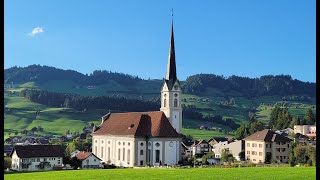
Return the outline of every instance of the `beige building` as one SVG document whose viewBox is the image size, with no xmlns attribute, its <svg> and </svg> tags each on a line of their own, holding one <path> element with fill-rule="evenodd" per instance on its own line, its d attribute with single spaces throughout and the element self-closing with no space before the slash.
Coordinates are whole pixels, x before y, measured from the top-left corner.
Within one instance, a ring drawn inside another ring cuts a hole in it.
<svg viewBox="0 0 320 180">
<path fill-rule="evenodd" d="M 179 160 L 182 160 L 181 151 L 181 145 L 182 135 L 179 134 L 181 130 L 182 124 L 181 91 L 181 87 L 176 74 L 176 66 L 174 42 L 173 25 L 172 23 L 171 32 L 171 38 L 166 76 L 163 82 L 161 92 L 161 106 L 160 111 L 148 112 L 110 113 L 102 117 L 102 123 L 96 128 L 92 134 L 92 152 L 105 163 L 110 163 L 118 166 L 127 167 L 151 165 L 152 166 L 177 164 Z"/>
<path fill-rule="evenodd" d="M 316 138 L 316 125 L 295 125 L 294 128 L 294 133 L 297 134 L 295 133 L 299 133 L 301 134 L 309 137 L 310 138 Z"/>
<path fill-rule="evenodd" d="M 280 163 L 287 163 L 289 158 L 290 150 L 290 141 L 292 140 L 282 135 L 280 135 L 271 130 L 267 129 L 260 131 L 253 134 L 244 139 L 245 141 L 245 159 L 248 160 L 252 161 L 254 163 L 264 163 L 266 159 L 269 159 L 269 161 L 275 160 L 279 162 Z"/>
<path fill-rule="evenodd" d="M 221 154 L 223 149 L 224 149 L 231 153 L 236 160 L 240 161 L 239 153 L 243 151 L 244 151 L 244 140 L 235 140 L 231 142 L 227 141 L 220 141 L 219 143 L 215 144 L 212 146 L 212 150 L 215 154 L 215 158 L 221 158 Z"/>
</svg>

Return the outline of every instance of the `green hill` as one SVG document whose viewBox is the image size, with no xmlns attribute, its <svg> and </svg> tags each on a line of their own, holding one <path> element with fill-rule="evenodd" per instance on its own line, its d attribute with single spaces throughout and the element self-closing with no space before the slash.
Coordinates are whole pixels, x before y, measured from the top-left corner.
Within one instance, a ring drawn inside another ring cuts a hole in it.
<svg viewBox="0 0 320 180">
<path fill-rule="evenodd" d="M 20 68 L 16 67 L 5 70 L 5 85 L 4 104 L 5 108 L 4 127 L 4 134 L 5 138 L 9 136 L 9 133 L 19 132 L 24 129 L 30 130 L 33 127 L 42 126 L 44 129 L 44 134 L 50 134 L 61 135 L 67 130 L 74 132 L 81 132 L 83 127 L 93 122 L 99 125 L 101 116 L 107 113 L 108 109 L 89 109 L 84 112 L 73 109 L 62 107 L 54 107 L 32 102 L 18 95 L 20 91 L 27 88 L 65 93 L 73 93 L 85 96 L 103 96 L 122 97 L 151 100 L 159 100 L 160 91 L 162 80 L 144 80 L 133 76 L 120 73 L 114 73 L 106 71 L 97 71 L 89 75 L 84 75 L 75 71 L 58 69 L 51 67 L 33 65 L 25 68 Z M 199 74 L 190 78 L 185 81 L 181 81 L 184 91 L 182 95 L 182 102 L 183 106 L 193 107 L 204 116 L 221 116 L 225 119 L 229 118 L 239 124 L 247 121 L 249 112 L 254 113 L 258 119 L 267 124 L 271 111 L 276 103 L 289 108 L 290 115 L 303 117 L 307 109 L 310 108 L 315 112 L 316 108 L 315 101 L 315 92 L 313 95 L 313 83 L 306 83 L 305 86 L 312 90 L 306 90 L 304 95 L 298 93 L 291 90 L 286 94 L 272 94 L 273 90 L 255 97 L 245 93 L 246 87 L 240 78 L 239 82 L 216 76 L 207 75 L 209 80 L 204 79 Z M 199 118 L 184 118 L 183 123 L 184 133 L 192 135 L 197 138 L 213 136 L 225 136 L 223 131 L 232 132 L 234 129 L 222 124 L 214 122 L 200 120 Z M 216 127 L 221 128 L 223 132 L 201 131 L 197 131 L 201 125 L 211 127 Z M 295 83 L 302 86 L 304 82 L 298 82 L 286 77 L 288 82 L 276 81 L 274 77 L 270 77 L 274 82 L 273 87 L 280 83 Z M 191 84 L 198 83 L 194 79 L 199 79 L 200 86 Z M 192 91 L 198 87 L 204 88 L 199 91 Z M 233 82 L 237 82 L 238 86 L 230 85 Z M 285 86 L 281 92 L 283 93 L 287 91 Z M 249 78 L 245 78 L 246 82 L 251 82 Z M 297 86 L 292 84 L 289 87 Z M 277 77 L 278 81 L 282 77 Z M 6 111 L 10 108 L 10 112 Z M 40 114 L 36 113 L 40 110 Z M 217 82 L 216 79 L 222 82 Z M 217 83 L 216 86 L 212 84 Z M 229 85 L 223 85 L 225 83 Z"/>
</svg>

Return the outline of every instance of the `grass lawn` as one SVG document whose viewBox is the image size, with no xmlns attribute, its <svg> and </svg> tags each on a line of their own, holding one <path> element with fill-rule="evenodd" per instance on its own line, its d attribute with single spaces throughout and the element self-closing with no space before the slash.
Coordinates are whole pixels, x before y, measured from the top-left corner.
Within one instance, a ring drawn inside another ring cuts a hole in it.
<svg viewBox="0 0 320 180">
<path fill-rule="evenodd" d="M 213 137 L 233 137 L 233 134 L 229 135 L 226 135 L 222 132 L 207 130 L 191 129 L 184 129 L 183 127 L 182 132 L 185 135 L 190 135 L 194 138 L 192 139 L 203 139 L 207 140 Z"/>
<path fill-rule="evenodd" d="M 155 168 L 141 169 L 110 169 L 88 170 L 64 170 L 60 171 L 38 172 L 21 173 L 11 174 L 5 174 L 3 178 L 7 180 L 12 179 L 23 179 L 25 180 L 32 179 L 99 179 L 172 179 L 228 179 L 232 180 L 239 179 L 253 180 L 262 179 L 291 179 L 304 179 L 302 180 L 316 179 L 316 167 L 247 167 L 245 168 L 201 168 L 179 169 L 159 169 Z"/>
</svg>

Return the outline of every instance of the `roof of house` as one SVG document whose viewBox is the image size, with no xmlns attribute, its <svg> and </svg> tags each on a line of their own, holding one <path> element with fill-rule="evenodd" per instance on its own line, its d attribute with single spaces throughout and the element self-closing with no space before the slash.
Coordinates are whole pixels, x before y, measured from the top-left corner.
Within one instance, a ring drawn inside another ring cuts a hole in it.
<svg viewBox="0 0 320 180">
<path fill-rule="evenodd" d="M 61 145 L 17 145 L 13 147 L 13 150 L 10 155 L 11 157 L 13 153 L 15 150 L 19 158 L 24 158 L 43 157 L 63 157 L 64 155 L 64 150 Z"/>
<path fill-rule="evenodd" d="M 294 137 L 297 138 L 302 138 L 309 139 L 309 137 L 304 135 L 300 133 L 296 133 Z"/>
<path fill-rule="evenodd" d="M 245 140 L 258 141 L 275 142 L 289 142 L 292 140 L 288 138 L 273 131 L 268 129 L 263 129 L 265 130 L 259 131 L 243 139 Z"/>
<path fill-rule="evenodd" d="M 95 156 L 95 157 L 101 161 L 101 159 L 99 158 L 91 152 L 81 151 L 77 153 L 76 156 L 77 159 L 82 161 L 89 157 L 91 155 Z"/>
<path fill-rule="evenodd" d="M 228 141 L 229 139 L 225 137 L 214 137 L 210 139 L 207 141 L 209 142 L 214 140 L 219 143 L 220 142 Z"/>
<path fill-rule="evenodd" d="M 152 112 L 139 112 L 117 113 L 111 113 L 105 118 L 103 122 L 99 127 L 95 129 L 93 135 L 131 135 L 137 137 L 147 137 L 145 136 L 154 137 L 181 137 L 172 126 L 169 121 L 165 115 L 162 111 L 154 111 Z"/>
<path fill-rule="evenodd" d="M 13 148 L 13 146 L 11 145 L 4 145 L 4 152 L 11 152 Z"/>
</svg>

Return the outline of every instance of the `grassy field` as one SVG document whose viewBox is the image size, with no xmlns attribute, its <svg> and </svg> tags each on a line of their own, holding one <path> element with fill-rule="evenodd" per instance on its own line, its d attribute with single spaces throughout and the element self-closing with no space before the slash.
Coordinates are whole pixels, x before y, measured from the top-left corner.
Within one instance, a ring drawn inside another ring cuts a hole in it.
<svg viewBox="0 0 320 180">
<path fill-rule="evenodd" d="M 195 129 L 184 129 L 183 127 L 182 132 L 185 135 L 190 135 L 195 139 L 203 139 L 207 140 L 213 137 L 233 137 L 233 134 L 226 135 L 222 132 L 214 131 L 205 130 Z"/>
<path fill-rule="evenodd" d="M 293 180 L 291 179 L 311 180 L 316 179 L 316 167 L 248 167 L 246 168 L 201 168 L 179 169 L 158 169 L 154 168 L 146 169 L 111 169 L 89 170 L 67 170 L 61 171 L 39 172 L 20 173 L 12 174 L 5 174 L 3 179 L 9 180 L 22 179 L 26 180 L 31 179 L 102 179 L 175 179 L 215 179 L 234 180 L 239 179 L 254 180 L 258 179 L 265 180 L 263 179 L 271 180 L 286 180 L 284 179 Z"/>
</svg>

